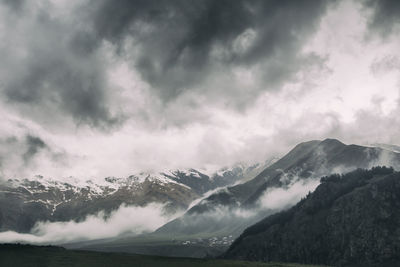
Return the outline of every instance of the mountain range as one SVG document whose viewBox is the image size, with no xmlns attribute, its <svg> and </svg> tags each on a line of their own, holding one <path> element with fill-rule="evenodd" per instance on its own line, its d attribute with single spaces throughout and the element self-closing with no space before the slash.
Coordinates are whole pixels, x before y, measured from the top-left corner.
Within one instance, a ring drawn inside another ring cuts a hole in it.
<svg viewBox="0 0 400 267">
<path fill-rule="evenodd" d="M 59 180 L 37 176 L 30 179 L 10 179 L 0 183 L 0 231 L 6 231 L 29 232 L 38 221 L 83 221 L 87 216 L 103 211 L 107 214 L 124 204 L 128 206 L 145 206 L 151 203 L 160 203 L 164 205 L 164 212 L 170 214 L 187 209 L 192 202 L 206 192 L 215 188 L 232 184 L 258 170 L 263 165 L 257 164 L 250 166 L 238 165 L 231 168 L 224 168 L 210 175 L 205 174 L 194 169 L 184 170 L 177 170 L 153 174 L 141 173 L 124 178 L 108 177 L 101 180 L 88 180 L 84 182 L 71 177 L 63 180 Z"/>
<path fill-rule="evenodd" d="M 392 166 L 398 170 L 400 162 L 400 154 L 390 150 L 379 147 L 367 147 L 356 145 L 346 145 L 336 139 L 327 139 L 322 141 L 316 140 L 302 143 L 296 146 L 283 157 L 271 165 L 267 167 L 251 180 L 221 189 L 203 198 L 194 205 L 183 215 L 159 228 L 154 232 L 140 237 L 130 238 L 130 237 L 79 244 L 75 247 L 86 249 L 113 251 L 121 251 L 146 254 L 181 256 L 202 257 L 211 255 L 215 256 L 224 251 L 246 228 L 268 216 L 294 205 L 304 195 L 309 191 L 313 191 L 319 183 L 321 177 L 335 173 L 345 173 L 360 168 L 368 168 L 381 165 Z M 287 199 L 281 197 L 286 194 L 290 195 L 295 193 L 296 197 Z M 296 194 L 298 186 L 303 192 Z M 270 195 L 277 196 L 277 200 L 272 199 Z M 271 205 L 271 202 L 278 202 L 278 205 Z M 188 249 L 189 246 L 196 249 Z"/>
<path fill-rule="evenodd" d="M 69 248 L 104 251 L 125 252 L 165 256 L 204 257 L 214 257 L 222 254 L 224 258 L 263 261 L 275 261 L 343 265 L 357 263 L 373 264 L 377 262 L 395 261 L 398 253 L 397 232 L 398 219 L 394 212 L 398 207 L 398 181 L 400 166 L 400 154 L 395 146 L 381 144 L 374 146 L 347 145 L 335 139 L 301 142 L 280 159 L 250 166 L 241 165 L 223 169 L 210 175 L 193 169 L 171 171 L 154 174 L 141 173 L 124 178 L 108 177 L 100 181 L 82 181 L 74 179 L 59 181 L 41 177 L 20 180 L 12 179 L 0 183 L 0 231 L 29 232 L 38 221 L 83 221 L 88 215 L 103 211 L 107 214 L 124 204 L 130 206 L 145 206 L 151 203 L 160 203 L 164 205 L 163 212 L 169 214 L 185 211 L 183 215 L 163 225 L 153 232 L 134 236 L 117 236 L 106 239 L 74 242 L 63 245 Z M 377 223 L 385 223 L 380 229 Z M 385 168 L 375 166 L 391 166 Z"/>
</svg>

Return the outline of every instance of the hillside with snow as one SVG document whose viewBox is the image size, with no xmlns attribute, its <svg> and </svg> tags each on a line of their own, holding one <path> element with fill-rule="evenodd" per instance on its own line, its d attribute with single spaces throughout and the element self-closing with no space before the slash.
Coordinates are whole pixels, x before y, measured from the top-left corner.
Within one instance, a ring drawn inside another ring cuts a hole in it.
<svg viewBox="0 0 400 267">
<path fill-rule="evenodd" d="M 106 215 L 117 209 L 122 205 L 143 207 L 152 203 L 158 203 L 163 205 L 163 213 L 170 214 L 186 210 L 193 201 L 200 198 L 207 192 L 214 189 L 234 184 L 247 177 L 261 168 L 264 164 L 259 164 L 248 167 L 242 164 L 229 168 L 225 168 L 210 175 L 205 174 L 194 169 L 180 170 L 173 170 L 157 173 L 147 173 L 143 172 L 125 177 L 108 177 L 101 179 L 94 179 L 84 180 L 71 177 L 59 179 L 38 176 L 22 179 L 9 179 L 0 183 L 0 231 L 6 231 L 29 232 L 36 223 L 42 221 L 48 221 L 52 222 L 73 220 L 78 221 L 84 220 L 87 216 L 102 212 Z"/>
</svg>

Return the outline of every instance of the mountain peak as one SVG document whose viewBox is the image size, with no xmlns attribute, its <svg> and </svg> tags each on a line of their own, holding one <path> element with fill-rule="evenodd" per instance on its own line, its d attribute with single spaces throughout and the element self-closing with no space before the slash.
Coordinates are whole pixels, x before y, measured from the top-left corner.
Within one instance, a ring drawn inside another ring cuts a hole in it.
<svg viewBox="0 0 400 267">
<path fill-rule="evenodd" d="M 302 142 L 298 144 L 294 147 L 293 151 L 298 150 L 302 150 L 307 149 L 321 145 L 321 146 L 328 147 L 341 146 L 341 147 L 346 145 L 337 139 L 331 138 L 327 138 L 323 140 L 312 140 L 304 142 Z"/>
<path fill-rule="evenodd" d="M 322 140 L 320 144 L 329 145 L 337 145 L 342 146 L 346 145 L 337 139 L 331 138 L 327 138 L 323 140 L 323 142 Z"/>
</svg>

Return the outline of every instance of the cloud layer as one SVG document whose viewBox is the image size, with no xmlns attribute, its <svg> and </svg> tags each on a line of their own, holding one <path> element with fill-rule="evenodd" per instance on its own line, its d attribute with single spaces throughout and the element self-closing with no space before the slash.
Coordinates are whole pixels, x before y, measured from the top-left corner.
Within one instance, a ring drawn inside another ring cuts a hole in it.
<svg viewBox="0 0 400 267">
<path fill-rule="evenodd" d="M 396 1 L 355 0 L 321 1 L 308 0 L 294 1 L 200 1 L 168 0 L 156 1 L 65 0 L 15 1 L 1 0 L 0 6 L 0 109 L 3 119 L 0 123 L 1 173 L 3 178 L 35 175 L 95 177 L 127 175 L 135 171 L 177 168 L 216 168 L 240 162 L 257 162 L 286 152 L 296 143 L 310 139 L 338 138 L 347 143 L 399 143 L 399 44 L 400 7 Z"/>
<path fill-rule="evenodd" d="M 146 232 L 152 232 L 172 218 L 164 217 L 161 205 L 152 204 L 145 207 L 131 207 L 122 205 L 119 209 L 113 212 L 107 217 L 101 212 L 95 215 L 88 216 L 84 221 L 80 222 L 71 221 L 67 222 L 40 222 L 35 225 L 30 233 L 26 234 L 9 231 L 0 233 L 0 242 L 6 243 L 13 242 L 17 242 L 39 244 L 56 244 L 71 243 L 81 241 L 116 237 L 122 234 L 127 235 L 137 235 Z"/>
</svg>

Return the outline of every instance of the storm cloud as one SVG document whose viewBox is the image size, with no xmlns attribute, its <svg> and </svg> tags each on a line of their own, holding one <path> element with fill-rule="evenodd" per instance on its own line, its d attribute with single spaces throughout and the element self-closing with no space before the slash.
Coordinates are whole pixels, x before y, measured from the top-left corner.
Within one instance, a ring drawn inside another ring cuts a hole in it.
<svg viewBox="0 0 400 267">
<path fill-rule="evenodd" d="M 314 55 L 303 55 L 299 53 L 303 43 L 317 26 L 328 5 L 328 1 L 303 0 L 299 1 L 184 1 L 180 0 L 164 1 L 103 1 L 90 1 L 91 6 L 95 36 L 108 40 L 118 46 L 118 53 L 129 58 L 134 66 L 164 101 L 171 101 L 188 90 L 197 90 L 203 94 L 210 90 L 218 91 L 235 104 L 242 98 L 248 98 L 249 104 L 258 94 L 258 90 L 274 90 L 284 81 L 290 78 L 299 68 L 318 60 Z M 202 85 L 217 75 L 230 76 L 233 68 L 253 68 L 257 69 L 258 74 L 263 81 L 263 86 L 254 91 L 247 88 L 234 88 L 230 85 L 208 88 Z"/>
<path fill-rule="evenodd" d="M 108 127 L 116 124 L 121 120 L 116 114 L 112 114 L 108 106 L 107 93 L 108 88 L 101 56 L 94 50 L 82 50 L 82 43 L 85 43 L 85 30 L 81 29 L 79 25 L 57 18 L 51 7 L 47 1 L 36 2 L 6 1 L 6 6 L 11 7 L 11 12 L 6 7 L 0 10 L 3 17 L 3 30 L 0 36 L 1 41 L 0 50 L 2 61 L 0 76 L 3 97 L 7 102 L 17 105 L 23 112 L 25 116 L 32 117 L 38 121 L 54 123 L 65 118 L 72 117 L 77 124 L 88 124 L 95 127 Z M 6 24 L 14 26 L 11 28 L 5 28 Z"/>
<path fill-rule="evenodd" d="M 382 35 L 386 36 L 391 33 L 397 28 L 399 27 L 400 19 L 400 2 L 393 0 L 366 0 L 364 4 L 368 7 L 373 8 L 373 15 L 370 22 L 370 27 L 374 30 L 378 30 Z"/>
<path fill-rule="evenodd" d="M 121 111 L 111 105 L 110 97 L 115 89 L 107 80 L 107 63 L 104 57 L 104 42 L 111 44 L 111 53 L 127 61 L 150 86 L 150 90 L 163 102 L 173 101 L 186 91 L 193 91 L 198 95 L 207 95 L 211 97 L 225 97 L 229 105 L 236 107 L 250 104 L 264 90 L 275 90 L 301 68 L 310 64 L 317 64 L 322 60 L 314 55 L 304 55 L 298 52 L 308 36 L 314 31 L 326 9 L 328 1 L 199 1 L 103 1 L 80 2 L 70 10 L 71 19 L 59 18 L 54 9 L 59 8 L 52 1 L 41 1 L 40 5 L 21 1 L 4 3 L 17 13 L 4 11 L 8 22 L 16 25 L 15 29 L 9 30 L 2 38 L 2 57 L 7 68 L 3 68 L 1 75 L 4 96 L 8 102 L 15 103 L 29 115 L 42 122 L 47 111 L 53 112 L 54 122 L 66 116 L 72 117 L 77 125 L 86 124 L 99 128 L 106 128 L 121 124 L 124 117 Z M 231 84 L 224 84 L 226 80 L 232 78 L 236 68 L 251 69 L 263 83 L 256 87 L 236 87 Z"/>
<path fill-rule="evenodd" d="M 27 148 L 26 152 L 23 154 L 23 158 L 25 162 L 25 163 L 29 162 L 31 158 L 35 156 L 41 150 L 47 147 L 43 140 L 42 140 L 38 137 L 37 137 L 29 135 L 26 138 Z"/>
<path fill-rule="evenodd" d="M 399 36 L 399 5 L 396 1 L 354 0 L 321 1 L 313 0 L 227 1 L 195 0 L 132 0 L 18 1 L 0 0 L 0 111 L 4 118 L 0 123 L 2 143 L 2 174 L 14 176 L 36 174 L 99 176 L 125 176 L 137 171 L 183 168 L 217 169 L 240 162 L 263 162 L 270 157 L 282 155 L 297 143 L 310 139 L 338 138 L 346 143 L 386 143 L 399 144 L 398 126 L 400 68 L 398 56 Z M 28 136 L 40 138 L 30 140 L 27 144 Z M 19 159 L 17 165 L 10 158 Z"/>
</svg>

